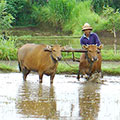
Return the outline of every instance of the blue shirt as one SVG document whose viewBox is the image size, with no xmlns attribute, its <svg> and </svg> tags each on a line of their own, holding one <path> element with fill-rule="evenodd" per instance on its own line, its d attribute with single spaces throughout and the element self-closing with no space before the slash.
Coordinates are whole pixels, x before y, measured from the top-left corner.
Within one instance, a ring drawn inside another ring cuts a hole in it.
<svg viewBox="0 0 120 120">
<path fill-rule="evenodd" d="M 80 44 L 83 45 L 95 45 L 99 46 L 101 43 L 99 39 L 97 34 L 95 33 L 90 33 L 90 36 L 87 38 L 85 35 L 85 33 L 80 39 Z"/>
</svg>

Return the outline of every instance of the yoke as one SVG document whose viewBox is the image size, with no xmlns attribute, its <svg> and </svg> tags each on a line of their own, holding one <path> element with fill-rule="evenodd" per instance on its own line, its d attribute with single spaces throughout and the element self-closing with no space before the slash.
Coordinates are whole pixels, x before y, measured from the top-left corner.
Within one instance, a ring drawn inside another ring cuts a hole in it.
<svg viewBox="0 0 120 120">
<path fill-rule="evenodd" d="M 84 49 L 77 49 L 69 48 L 61 51 L 64 52 L 72 52 L 72 57 L 74 62 L 75 61 L 80 62 L 78 61 L 80 60 L 76 59 L 75 58 L 74 52 L 77 52 L 84 53 L 88 51 Z"/>
</svg>

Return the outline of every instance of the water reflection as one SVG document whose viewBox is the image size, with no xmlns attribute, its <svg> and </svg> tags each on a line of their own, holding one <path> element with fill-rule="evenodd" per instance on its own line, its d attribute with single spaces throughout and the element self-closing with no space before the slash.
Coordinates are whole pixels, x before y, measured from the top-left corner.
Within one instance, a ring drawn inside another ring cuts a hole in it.
<svg viewBox="0 0 120 120">
<path fill-rule="evenodd" d="M 68 81 L 68 83 L 60 83 L 55 85 L 56 100 L 57 106 L 57 110 L 59 113 L 59 117 L 64 120 L 76 120 L 80 119 L 79 112 L 80 108 L 79 107 L 79 90 L 81 87 L 81 85 L 74 83 Z M 67 78 L 70 79 L 68 80 L 74 81 L 74 79 Z M 62 81 L 65 79 L 61 79 Z M 67 79 L 66 80 L 67 82 Z"/>
<path fill-rule="evenodd" d="M 97 118 L 99 110 L 100 99 L 99 88 L 100 90 L 100 85 L 92 83 L 78 84 L 80 83 L 73 83 L 74 79 L 66 79 L 66 81 L 65 83 L 64 76 L 62 76 L 57 80 L 57 84 L 55 80 L 55 83 L 53 87 L 53 85 L 49 86 L 43 85 L 45 84 L 40 85 L 30 81 L 23 82 L 23 83 L 19 89 L 17 103 L 16 101 L 16 106 L 18 113 L 19 114 L 20 114 L 27 118 L 37 118 L 56 119 L 75 119 L 88 120 L 86 119 L 94 120 Z"/>
<path fill-rule="evenodd" d="M 22 77 L 21 73 L 1 73 L 0 76 L 0 117 L 4 120 L 48 120 L 46 119 L 53 120 L 107 120 L 119 120 L 120 118 L 120 76 L 115 77 L 109 76 L 111 77 L 104 76 L 103 80 L 105 80 L 104 84 L 87 83 L 83 84 L 84 83 L 79 82 L 73 77 L 65 77 L 65 75 L 57 75 L 55 76 L 55 80 L 53 86 L 50 86 L 49 80 L 47 76 L 44 77 L 44 81 L 42 85 L 38 84 L 37 77 L 38 79 L 38 75 L 34 74 L 30 74 L 30 76 L 26 82 L 22 81 Z"/>
<path fill-rule="evenodd" d="M 100 98 L 100 93 L 98 92 L 100 88 L 100 85 L 99 84 L 91 83 L 86 83 L 83 87 L 83 91 L 84 92 L 80 93 L 79 101 L 80 105 L 80 116 L 82 116 L 82 120 L 89 120 L 87 119 L 92 120 L 96 120 L 96 119 L 98 115 L 99 110 Z"/>
<path fill-rule="evenodd" d="M 30 117 L 33 118 L 39 118 L 54 119 L 52 118 L 57 119 L 56 104 L 54 93 L 54 87 L 52 85 L 48 87 L 49 86 L 39 85 L 37 86 L 36 84 L 28 82 L 24 82 L 20 89 L 19 88 L 19 93 L 18 97 L 19 96 L 17 101 L 16 106 L 18 110 L 18 113 L 23 115 L 27 117 L 26 118 Z"/>
</svg>

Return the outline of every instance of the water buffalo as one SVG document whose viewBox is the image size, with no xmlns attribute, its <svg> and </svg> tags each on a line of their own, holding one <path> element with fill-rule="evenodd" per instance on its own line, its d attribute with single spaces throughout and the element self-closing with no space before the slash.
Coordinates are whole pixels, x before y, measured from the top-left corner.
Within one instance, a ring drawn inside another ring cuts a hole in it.
<svg viewBox="0 0 120 120">
<path fill-rule="evenodd" d="M 86 46 L 83 46 L 83 48 L 87 50 L 87 52 L 82 54 L 80 58 L 79 70 L 77 78 L 79 81 L 80 77 L 80 73 L 83 77 L 83 75 L 86 75 L 90 77 L 93 73 L 97 72 L 100 73 L 101 71 L 101 67 L 102 57 L 100 53 L 101 48 L 102 50 L 102 45 L 98 46 L 94 45 L 90 45 Z"/>
<path fill-rule="evenodd" d="M 29 71 L 35 71 L 39 73 L 39 77 L 40 83 L 42 83 L 42 79 L 44 73 L 45 74 L 51 77 L 50 78 L 51 83 L 53 83 L 53 81 L 56 71 L 59 59 L 60 61 L 62 57 L 61 54 L 61 50 L 64 48 L 59 45 L 54 45 L 53 47 L 46 45 L 40 44 L 42 45 L 38 44 L 26 44 L 24 45 L 20 48 L 19 47 L 18 54 L 18 62 L 20 70 L 21 72 L 22 70 L 23 76 L 23 80 L 26 80 L 27 75 L 31 72 Z"/>
</svg>

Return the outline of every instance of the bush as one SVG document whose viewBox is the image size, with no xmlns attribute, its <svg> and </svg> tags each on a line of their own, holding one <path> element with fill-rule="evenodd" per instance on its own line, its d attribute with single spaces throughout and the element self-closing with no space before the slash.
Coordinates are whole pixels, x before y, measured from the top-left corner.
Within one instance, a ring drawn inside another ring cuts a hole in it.
<svg viewBox="0 0 120 120">
<path fill-rule="evenodd" d="M 14 38 L 10 37 L 9 38 L 8 40 L 2 40 L 4 39 L 0 38 L 0 59 L 5 60 L 13 60 L 17 59 L 17 49 L 15 45 L 16 41 L 12 39 Z"/>
<path fill-rule="evenodd" d="M 3 0 L 0 2 L 0 28 L 1 30 L 10 28 L 11 26 L 12 28 L 11 24 L 13 21 L 14 17 L 6 11 L 6 7 L 7 5 L 5 1 Z"/>
<path fill-rule="evenodd" d="M 39 17 L 39 21 L 50 23 L 58 29 L 59 28 L 61 29 L 65 23 L 66 22 L 70 19 L 70 17 L 72 10 L 73 9 L 75 4 L 75 0 L 50 0 L 48 4 L 47 5 L 42 7 L 40 10 Z"/>
<path fill-rule="evenodd" d="M 105 7 L 109 6 L 115 9 L 120 9 L 120 0 L 92 0 L 92 4 L 93 8 L 96 13 L 101 14 L 103 10 L 103 7 Z"/>
<path fill-rule="evenodd" d="M 105 29 L 104 28 L 105 20 L 103 19 L 97 14 L 93 11 L 92 12 L 91 4 L 91 0 L 89 1 L 90 0 L 85 0 L 87 1 L 80 2 L 77 4 L 76 5 L 72 11 L 72 13 L 69 20 L 65 25 L 64 27 L 64 31 L 67 31 L 72 30 L 73 34 L 80 34 L 81 36 L 82 32 L 82 27 L 84 24 L 84 23 L 88 22 L 93 27 L 93 31 L 97 31 Z"/>
<path fill-rule="evenodd" d="M 55 27 L 56 27 L 56 30 L 60 30 L 59 29 L 62 31 L 71 33 L 76 34 L 82 34 L 81 29 L 84 23 L 88 22 L 89 23 L 93 26 L 95 32 L 97 30 L 105 29 L 104 26 L 105 20 L 103 19 L 97 14 L 92 10 L 91 4 L 91 0 L 90 1 L 88 0 L 84 1 L 80 0 L 81 1 L 76 2 L 76 0 L 50 0 L 48 4 L 47 5 L 42 7 L 38 9 L 38 6 L 35 10 L 37 14 L 39 22 L 43 22 L 50 23 Z"/>
<path fill-rule="evenodd" d="M 32 23 L 31 15 L 32 11 L 32 9 L 30 5 L 26 0 L 7 0 L 7 12 L 11 13 L 15 19 L 14 21 L 14 25 L 27 25 Z"/>
</svg>

